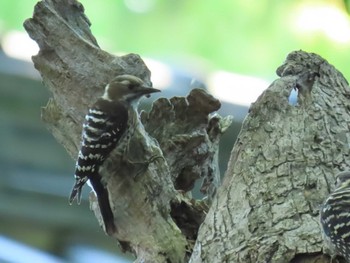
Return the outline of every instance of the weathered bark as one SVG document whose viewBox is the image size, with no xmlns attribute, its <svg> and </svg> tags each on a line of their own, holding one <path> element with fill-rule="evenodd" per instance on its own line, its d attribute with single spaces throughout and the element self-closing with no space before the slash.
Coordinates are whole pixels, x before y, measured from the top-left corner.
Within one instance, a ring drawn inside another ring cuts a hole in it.
<svg viewBox="0 0 350 263">
<path fill-rule="evenodd" d="M 329 262 L 329 258 L 322 255 L 322 240 L 318 220 L 318 208 L 334 184 L 334 174 L 349 167 L 349 160 L 350 94 L 348 84 L 341 74 L 319 56 L 300 51 L 290 53 L 285 63 L 276 71 L 280 77 L 259 98 L 252 106 L 233 150 L 224 182 L 219 190 L 207 215 L 207 203 L 191 200 L 188 194 L 199 177 L 207 178 L 203 188 L 210 196 L 214 195 L 218 182 L 217 161 L 218 139 L 230 123 L 230 118 L 209 115 L 221 106 L 218 101 L 201 90 L 194 90 L 187 98 L 159 99 L 150 112 L 142 114 L 142 124 L 138 119 L 136 132 L 130 141 L 128 149 L 122 154 L 116 148 L 101 170 L 110 194 L 118 231 L 113 237 L 118 240 L 124 249 L 134 252 L 138 262 L 186 262 L 191 256 L 190 262 Z M 37 4 L 33 17 L 25 22 L 25 27 L 32 38 L 38 42 L 41 51 L 33 59 L 35 66 L 41 74 L 45 85 L 52 91 L 53 97 L 42 112 L 43 119 L 54 136 L 67 150 L 74 159 L 79 147 L 81 124 L 87 107 L 94 102 L 110 79 L 119 74 L 134 74 L 150 84 L 150 73 L 139 56 L 133 54 L 117 57 L 101 50 L 89 29 L 89 21 L 84 15 L 82 6 L 74 0 L 45 0 Z M 298 105 L 289 105 L 288 98 L 293 87 L 299 90 Z M 90 199 L 92 208 L 101 222 L 94 195 Z M 191 257 L 193 242 L 195 246 Z"/>
<path fill-rule="evenodd" d="M 126 149 L 116 148 L 105 162 L 100 172 L 109 191 L 111 205 L 118 230 L 113 236 L 125 250 L 133 252 L 137 257 L 136 262 L 187 262 L 197 236 L 198 229 L 205 217 L 208 207 L 206 202 L 192 200 L 189 194 L 193 187 L 196 179 L 205 178 L 202 190 L 212 197 L 219 182 L 219 178 L 217 158 L 219 138 L 231 123 L 231 119 L 210 114 L 220 108 L 220 102 L 202 90 L 195 89 L 185 98 L 161 99 L 155 102 L 150 112 L 142 115 L 143 125 L 139 117 L 134 116 L 136 129 L 132 136 Z M 82 5 L 74 0 L 44 0 L 37 4 L 32 18 L 25 21 L 24 26 L 31 37 L 39 44 L 40 50 L 39 54 L 33 57 L 34 65 L 41 75 L 44 83 L 52 92 L 53 97 L 42 111 L 42 118 L 58 141 L 64 146 L 72 157 L 76 158 L 80 142 L 80 136 L 83 119 L 88 107 L 102 94 L 104 86 L 114 77 L 121 74 L 131 74 L 139 77 L 150 84 L 150 72 L 138 55 L 132 54 L 120 57 L 114 56 L 100 49 L 89 28 L 90 24 L 84 13 Z M 91 193 L 90 200 L 91 207 L 101 224 L 101 218 L 95 196 Z"/>
<path fill-rule="evenodd" d="M 299 51 L 289 54 L 284 64 L 276 72 L 281 78 L 276 80 L 258 99 L 252 106 L 243 124 L 242 129 L 233 149 L 224 181 L 200 230 L 190 262 L 194 263 L 203 262 L 275 262 L 330 262 L 329 258 L 322 255 L 322 239 L 319 224 L 319 207 L 327 195 L 334 187 L 334 175 L 350 166 L 349 150 L 350 140 L 350 90 L 347 82 L 337 70 L 318 55 Z M 291 105 L 287 100 L 293 88 L 299 90 L 298 105 Z"/>
</svg>

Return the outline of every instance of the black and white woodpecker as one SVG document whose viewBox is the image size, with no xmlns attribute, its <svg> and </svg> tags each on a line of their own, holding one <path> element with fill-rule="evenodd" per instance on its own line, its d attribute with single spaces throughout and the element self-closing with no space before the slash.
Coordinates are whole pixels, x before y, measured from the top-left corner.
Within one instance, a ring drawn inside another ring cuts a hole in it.
<svg viewBox="0 0 350 263">
<path fill-rule="evenodd" d="M 71 205 L 75 198 L 80 205 L 82 187 L 88 181 L 96 194 L 100 210 L 107 234 L 111 235 L 116 232 L 116 227 L 114 221 L 113 213 L 110 205 L 107 188 L 105 186 L 99 173 L 99 169 L 110 153 L 115 148 L 126 139 L 128 131 L 130 131 L 132 123 L 130 115 L 130 110 L 137 111 L 137 106 L 140 99 L 143 95 L 149 97 L 151 93 L 158 92 L 161 90 L 152 88 L 145 84 L 140 78 L 130 75 L 121 75 L 114 78 L 105 88 L 103 96 L 96 101 L 89 110 L 83 125 L 82 140 L 81 146 L 76 163 L 75 177 L 76 181 L 69 198 L 69 202 Z"/>
<path fill-rule="evenodd" d="M 340 172 L 336 177 L 336 189 L 327 197 L 320 210 L 320 219 L 323 232 L 323 237 L 332 257 L 338 255 L 344 257 L 350 263 L 350 171 Z"/>
</svg>

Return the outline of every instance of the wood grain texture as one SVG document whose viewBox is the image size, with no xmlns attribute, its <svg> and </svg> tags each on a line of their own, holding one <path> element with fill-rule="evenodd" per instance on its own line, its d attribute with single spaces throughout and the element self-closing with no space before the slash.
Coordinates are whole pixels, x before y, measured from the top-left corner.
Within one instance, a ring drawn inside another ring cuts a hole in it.
<svg viewBox="0 0 350 263">
<path fill-rule="evenodd" d="M 202 226 L 190 262 L 240 262 L 244 263 L 271 262 L 281 263 L 292 262 L 330 262 L 326 256 L 322 256 L 323 245 L 319 223 L 319 207 L 334 185 L 334 175 L 340 171 L 350 168 L 349 150 L 350 140 L 350 91 L 347 81 L 334 67 L 318 55 L 301 51 L 296 51 L 289 54 L 285 62 L 276 72 L 281 77 L 273 82 L 267 90 L 252 105 L 233 150 L 224 181 Z M 299 93 L 297 106 L 289 104 L 288 98 L 293 88 L 297 88 L 297 83 L 303 83 L 305 90 Z M 318 74 L 314 81 L 305 84 L 301 77 L 314 72 Z"/>
<path fill-rule="evenodd" d="M 150 113 L 143 113 L 142 118 L 143 124 L 136 111 L 130 110 L 129 115 L 133 119 L 135 128 L 125 149 L 116 148 L 105 162 L 100 171 L 107 188 L 118 231 L 113 237 L 125 251 L 129 251 L 135 254 L 136 262 L 188 262 L 199 228 L 205 217 L 208 207 L 208 201 L 193 200 L 190 193 L 196 180 L 206 178 L 206 193 L 214 195 L 220 180 L 218 168 L 218 145 L 220 137 L 231 123 L 231 117 L 223 118 L 213 112 L 220 108 L 220 102 L 202 90 L 194 90 L 185 98 L 161 99 L 154 104 Z M 150 85 L 150 72 L 142 60 L 138 55 L 133 54 L 117 57 L 100 49 L 89 28 L 90 23 L 84 13 L 83 5 L 74 0 L 42 0 L 35 7 L 33 17 L 25 21 L 24 26 L 30 36 L 39 44 L 40 53 L 32 57 L 35 67 L 40 73 L 44 84 L 52 93 L 52 98 L 42 110 L 42 119 L 59 143 L 63 145 L 75 160 L 79 148 L 82 123 L 87 110 L 102 94 L 106 84 L 117 75 L 128 74 L 138 76 Z M 101 225 L 102 222 L 95 195 L 90 194 L 90 205 Z"/>
<path fill-rule="evenodd" d="M 155 102 L 151 111 L 143 114 L 141 120 L 133 113 L 136 129 L 125 152 L 117 148 L 107 160 L 101 171 L 109 191 L 116 222 L 120 230 L 114 237 L 124 249 L 135 254 L 137 262 L 232 262 L 270 262 L 283 263 L 330 262 L 330 258 L 322 254 L 323 245 L 319 223 L 319 206 L 334 187 L 334 175 L 340 171 L 349 169 L 350 107 L 349 85 L 340 72 L 318 55 L 301 51 L 296 51 L 289 54 L 285 62 L 277 70 L 278 77 L 251 107 L 233 151 L 224 180 L 217 191 L 219 180 L 217 166 L 218 141 L 231 122 L 231 117 L 224 118 L 213 114 L 220 106 L 219 101 L 200 90 L 194 90 L 185 98 L 161 99 Z M 80 142 L 81 123 L 88 107 L 102 94 L 103 88 L 114 76 L 121 74 L 134 74 L 150 84 L 150 73 L 140 57 L 134 54 L 118 57 L 101 50 L 89 29 L 90 23 L 84 14 L 82 5 L 73 0 L 44 0 L 37 4 L 33 17 L 25 22 L 25 27 L 30 35 L 40 46 L 40 53 L 32 59 L 53 96 L 41 114 L 49 129 L 72 157 L 76 158 Z M 209 195 L 217 192 L 207 213 L 209 203 L 191 199 L 190 192 L 195 181 L 201 178 L 208 179 L 205 189 Z M 287 99 L 293 89 L 299 90 L 298 103 L 292 106 Z M 91 207 L 101 223 L 99 212 L 94 195 L 90 195 Z"/>
</svg>

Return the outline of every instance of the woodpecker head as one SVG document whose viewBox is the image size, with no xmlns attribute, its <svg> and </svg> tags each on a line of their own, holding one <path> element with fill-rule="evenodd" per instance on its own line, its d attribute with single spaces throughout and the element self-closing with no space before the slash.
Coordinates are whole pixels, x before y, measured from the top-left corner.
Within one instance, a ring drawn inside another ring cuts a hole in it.
<svg viewBox="0 0 350 263">
<path fill-rule="evenodd" d="M 135 101 L 135 102 L 139 100 L 145 94 L 148 98 L 152 92 L 160 92 L 160 90 L 152 88 L 144 83 L 140 78 L 130 75 L 121 75 L 116 77 L 106 86 L 104 94 L 102 98 L 111 101 L 118 101 L 123 100 L 131 103 Z"/>
<path fill-rule="evenodd" d="M 350 187 L 350 171 L 343 171 L 336 175 L 336 189 L 343 189 L 349 187 Z"/>
</svg>

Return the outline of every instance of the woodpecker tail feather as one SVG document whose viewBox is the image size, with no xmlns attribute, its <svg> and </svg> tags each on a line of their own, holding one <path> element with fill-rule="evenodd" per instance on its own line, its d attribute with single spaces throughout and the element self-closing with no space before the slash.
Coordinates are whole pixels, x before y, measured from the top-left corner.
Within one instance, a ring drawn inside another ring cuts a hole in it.
<svg viewBox="0 0 350 263">
<path fill-rule="evenodd" d="M 82 188 L 86 182 L 87 180 L 87 178 L 81 178 L 77 177 L 76 180 L 75 185 L 74 185 L 69 198 L 69 204 L 72 204 L 75 198 L 77 199 L 77 203 L 80 204 L 81 200 L 81 194 Z"/>
<path fill-rule="evenodd" d="M 113 213 L 110 206 L 108 195 L 108 193 L 106 189 L 105 188 L 102 192 L 102 193 L 97 194 L 98 201 L 101 214 L 104 222 L 105 228 L 106 233 L 110 236 L 114 234 L 117 230 L 114 222 L 114 218 Z"/>
<path fill-rule="evenodd" d="M 106 233 L 110 236 L 117 232 L 117 229 L 114 222 L 114 216 L 110 205 L 108 193 L 107 189 L 105 188 L 101 182 L 101 180 L 100 176 L 96 176 L 90 179 L 91 186 L 92 185 L 95 192 L 96 193 L 99 206 L 101 215 L 104 223 Z"/>
</svg>

